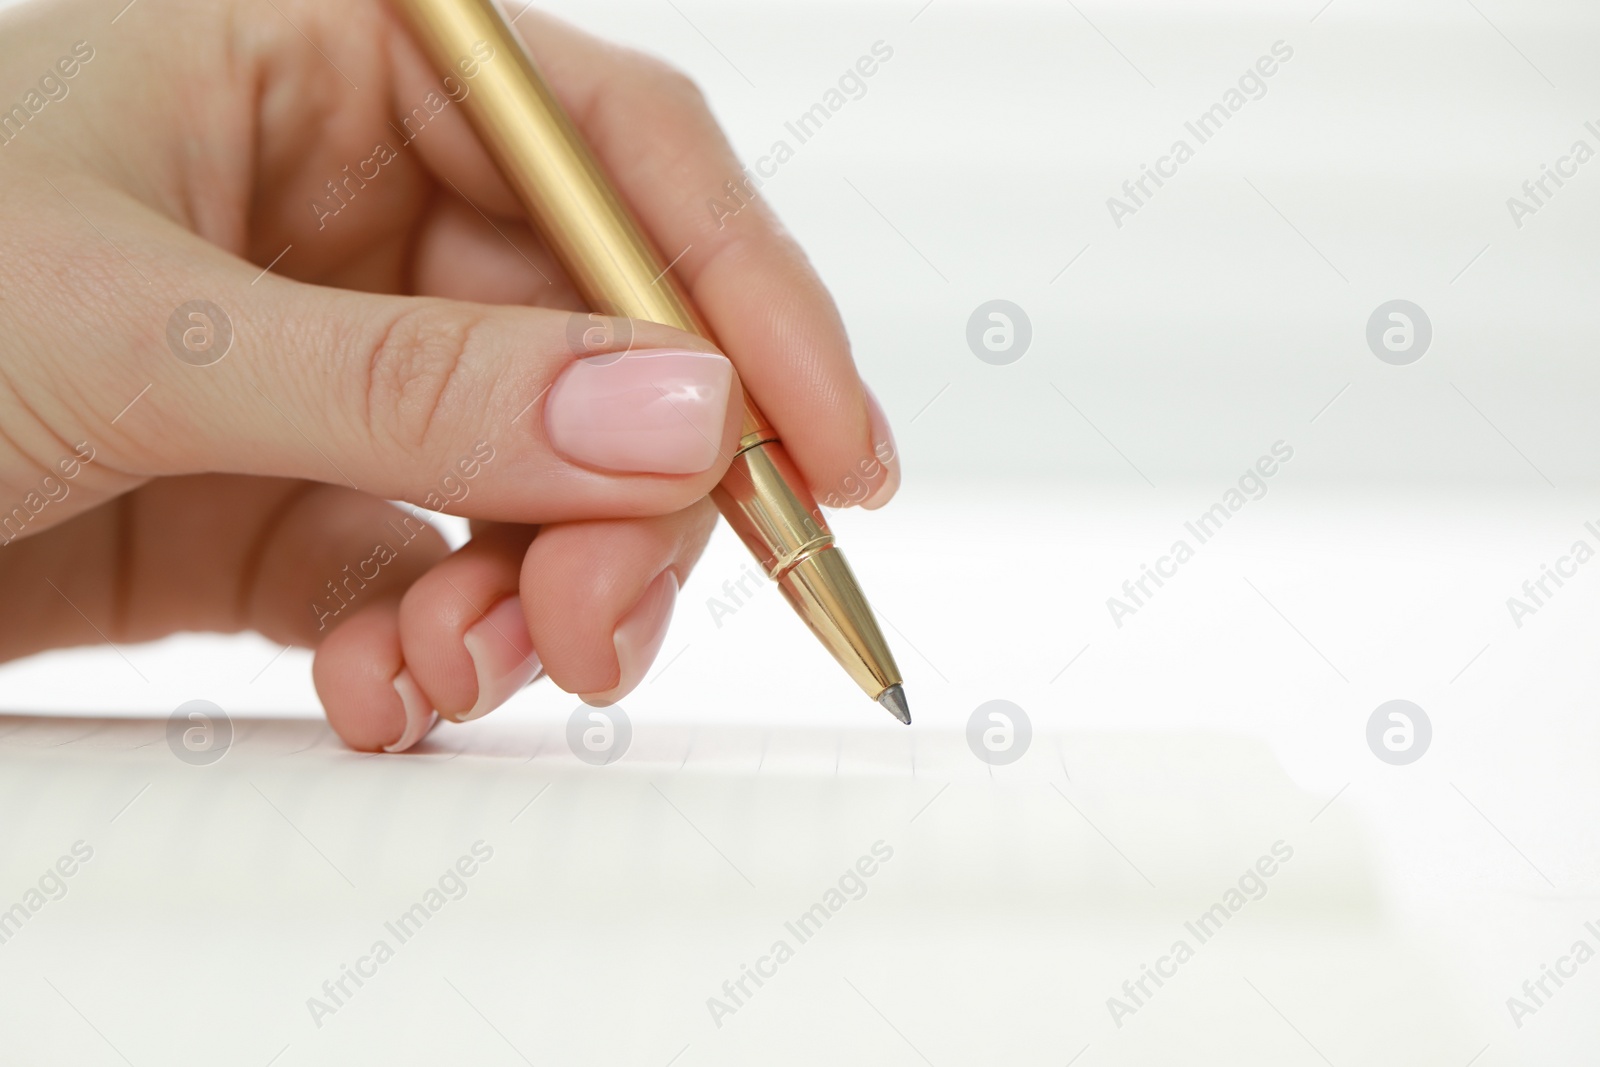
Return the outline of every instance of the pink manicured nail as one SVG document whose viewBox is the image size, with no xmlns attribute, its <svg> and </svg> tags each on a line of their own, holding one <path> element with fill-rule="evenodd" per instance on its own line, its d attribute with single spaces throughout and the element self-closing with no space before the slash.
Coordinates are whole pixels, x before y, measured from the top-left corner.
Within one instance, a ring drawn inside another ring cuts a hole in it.
<svg viewBox="0 0 1600 1067">
<path fill-rule="evenodd" d="M 408 668 L 402 668 L 392 682 L 393 686 L 400 698 L 405 712 L 405 726 L 399 739 L 390 745 L 384 746 L 384 751 L 392 753 L 402 752 L 412 747 L 426 735 L 437 721 L 438 716 L 416 683 Z"/>
<path fill-rule="evenodd" d="M 880 508 L 893 497 L 901 483 L 900 457 L 888 422 L 880 404 L 871 389 L 865 389 L 869 417 L 871 444 L 874 458 L 885 468 L 886 476 L 882 482 L 862 503 L 862 507 L 870 510 Z"/>
<path fill-rule="evenodd" d="M 464 644 L 473 662 L 477 677 L 478 695 L 474 706 L 457 720 L 464 723 L 479 718 L 500 705 L 531 681 L 540 672 L 542 665 L 534 650 L 523 613 L 520 597 L 512 596 L 501 600 L 465 632 Z"/>
<path fill-rule="evenodd" d="M 720 448 L 733 378 L 732 363 L 721 354 L 680 350 L 646 350 L 591 357 L 576 361 L 562 373 L 551 390 L 545 409 L 545 428 L 554 447 L 566 457 L 586 465 L 620 471 L 684 475 L 705 470 L 714 464 Z"/>
<path fill-rule="evenodd" d="M 603 693 L 580 695 L 585 703 L 597 706 L 609 705 L 631 692 L 640 682 L 659 651 L 665 638 L 679 586 L 675 575 L 670 571 L 665 571 L 653 581 L 637 603 L 619 623 L 614 632 L 614 643 L 620 670 L 618 685 Z"/>
</svg>

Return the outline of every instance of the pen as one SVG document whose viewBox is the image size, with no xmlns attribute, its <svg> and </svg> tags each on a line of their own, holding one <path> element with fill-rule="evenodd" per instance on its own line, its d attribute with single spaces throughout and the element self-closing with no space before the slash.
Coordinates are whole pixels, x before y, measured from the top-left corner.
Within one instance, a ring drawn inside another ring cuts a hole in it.
<svg viewBox="0 0 1600 1067">
<path fill-rule="evenodd" d="M 393 0 L 436 70 L 450 77 L 462 72 L 462 62 L 476 65 L 472 91 L 460 102 L 473 126 L 545 240 L 594 312 L 664 324 L 715 341 L 681 286 L 605 176 L 513 30 L 491 0 Z M 719 510 L 810 629 L 860 687 L 905 724 L 911 720 L 899 670 L 871 610 L 817 504 L 767 420 L 746 394 L 741 435 L 730 469 L 711 495 Z M 495 63 L 475 63 L 482 53 L 494 56 Z"/>
</svg>

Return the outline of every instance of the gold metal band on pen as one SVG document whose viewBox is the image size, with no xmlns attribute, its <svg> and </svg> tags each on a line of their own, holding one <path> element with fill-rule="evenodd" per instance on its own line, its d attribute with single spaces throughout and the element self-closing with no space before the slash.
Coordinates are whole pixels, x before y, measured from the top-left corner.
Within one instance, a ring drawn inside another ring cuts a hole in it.
<svg viewBox="0 0 1600 1067">
<path fill-rule="evenodd" d="M 835 539 L 833 534 L 829 533 L 820 536 L 794 550 L 779 557 L 769 575 L 774 581 L 779 580 L 795 566 L 818 551 L 834 547 Z"/>
<path fill-rule="evenodd" d="M 739 537 L 754 554 L 771 577 L 781 573 L 780 561 L 793 560 L 804 548 L 822 536 L 832 536 L 815 504 L 802 498 L 788 487 L 804 484 L 786 452 L 777 442 L 764 442 L 742 451 L 734 460 L 729 473 L 712 493 L 714 500 Z"/>
<path fill-rule="evenodd" d="M 759 445 L 780 443 L 779 439 L 769 430 L 757 430 L 757 431 L 744 434 L 739 440 L 735 456 L 741 454 Z"/>
</svg>

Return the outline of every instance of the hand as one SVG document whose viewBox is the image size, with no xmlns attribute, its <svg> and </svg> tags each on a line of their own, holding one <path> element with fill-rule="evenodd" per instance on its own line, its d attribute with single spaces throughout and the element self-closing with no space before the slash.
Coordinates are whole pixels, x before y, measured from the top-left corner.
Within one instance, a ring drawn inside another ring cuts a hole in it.
<svg viewBox="0 0 1600 1067">
<path fill-rule="evenodd" d="M 820 500 L 882 505 L 900 479 L 886 421 L 856 374 L 839 316 L 806 259 L 759 198 L 732 217 L 709 206 L 742 171 L 693 84 L 663 65 L 530 11 L 516 23 L 576 123 L 679 274 L 726 350 L 658 325 L 598 320 L 601 336 L 631 338 L 631 356 L 587 362 L 580 301 L 471 131 L 459 102 L 472 80 L 433 74 L 397 19 L 379 0 L 224 0 L 208 5 L 142 0 L 117 14 L 102 3 L 46 1 L 0 9 L 0 312 L 0 592 L 8 606 L 0 660 L 71 644 L 144 641 L 180 630 L 258 631 L 276 642 L 316 647 L 314 677 L 331 725 L 353 748 L 402 750 L 420 739 L 439 716 L 459 720 L 487 713 L 542 670 L 558 687 L 604 704 L 637 686 L 661 642 L 674 599 L 717 517 L 704 497 L 724 472 L 737 432 L 740 381 L 763 408 Z M 474 518 L 472 541 L 452 555 L 422 509 Z"/>
</svg>

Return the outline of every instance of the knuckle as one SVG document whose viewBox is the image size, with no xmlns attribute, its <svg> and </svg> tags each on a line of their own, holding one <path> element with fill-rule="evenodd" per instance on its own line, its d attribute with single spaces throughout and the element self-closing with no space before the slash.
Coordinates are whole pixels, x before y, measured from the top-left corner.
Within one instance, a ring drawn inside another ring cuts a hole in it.
<svg viewBox="0 0 1600 1067">
<path fill-rule="evenodd" d="M 464 410 L 470 375 L 484 359 L 478 337 L 485 315 L 442 305 L 424 305 L 406 310 L 389 320 L 369 343 L 364 387 L 367 427 L 372 437 L 412 450 L 425 450 L 457 412 Z"/>
</svg>

